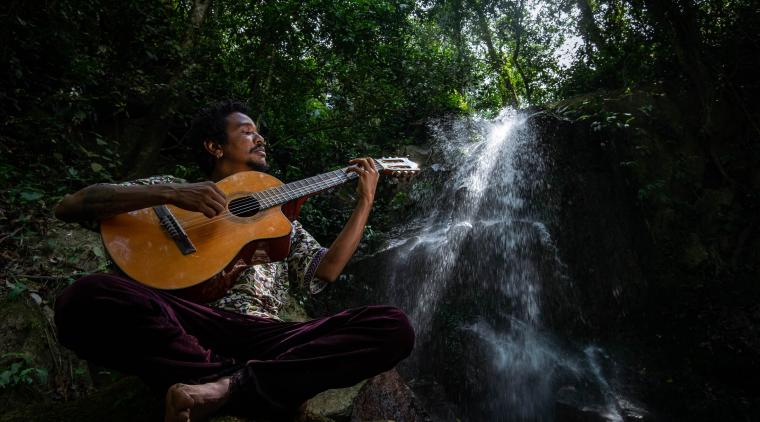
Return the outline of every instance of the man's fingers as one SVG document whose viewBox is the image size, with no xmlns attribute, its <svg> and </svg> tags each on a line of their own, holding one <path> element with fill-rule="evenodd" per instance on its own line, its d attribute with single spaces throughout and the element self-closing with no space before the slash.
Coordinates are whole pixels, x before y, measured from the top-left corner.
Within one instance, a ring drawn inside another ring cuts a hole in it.
<svg viewBox="0 0 760 422">
<path fill-rule="evenodd" d="M 213 200 L 208 202 L 208 206 L 213 209 L 213 210 L 215 214 L 213 215 L 218 215 L 222 213 L 225 209 L 225 204 L 219 202 L 215 200 Z"/>
<path fill-rule="evenodd" d="M 205 192 L 212 198 L 217 202 L 226 203 L 226 196 L 222 190 L 213 182 L 206 182 L 205 187 L 206 188 Z"/>
<path fill-rule="evenodd" d="M 215 203 L 220 205 L 223 209 L 225 208 L 227 203 L 226 196 L 225 197 L 223 193 L 220 194 L 216 192 L 213 192 L 210 199 Z"/>
<path fill-rule="evenodd" d="M 361 177 L 362 175 L 366 173 L 366 170 L 358 166 L 351 166 L 353 167 L 348 167 L 346 170 L 346 172 L 351 172 L 355 173 Z"/>
<path fill-rule="evenodd" d="M 225 203 L 226 203 L 226 196 L 224 192 L 214 183 L 212 185 L 215 192 L 221 200 L 220 202 Z"/>
<path fill-rule="evenodd" d="M 226 209 L 226 196 L 222 190 L 214 183 L 209 181 L 203 183 L 203 189 L 199 192 L 202 196 L 202 203 L 208 211 L 203 211 L 206 216 L 210 218 L 220 214 Z"/>
<path fill-rule="evenodd" d="M 371 158 L 365 158 L 360 158 L 354 159 L 349 161 L 350 164 L 354 164 L 359 168 L 367 172 L 371 172 L 375 171 L 374 163 L 372 162 Z"/>
<path fill-rule="evenodd" d="M 198 210 L 203 213 L 206 217 L 211 218 L 212 218 L 216 216 L 216 212 L 211 208 L 205 205 L 201 205 Z"/>
</svg>

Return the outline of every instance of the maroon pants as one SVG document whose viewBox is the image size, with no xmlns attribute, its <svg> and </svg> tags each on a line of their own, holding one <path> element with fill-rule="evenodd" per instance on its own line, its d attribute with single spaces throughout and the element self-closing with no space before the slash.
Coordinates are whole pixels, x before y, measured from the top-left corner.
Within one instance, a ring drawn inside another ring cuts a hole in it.
<svg viewBox="0 0 760 422">
<path fill-rule="evenodd" d="M 155 387 L 163 389 L 177 382 L 202 383 L 230 375 L 233 408 L 241 404 L 273 412 L 292 408 L 325 389 L 345 387 L 392 368 L 410 353 L 414 343 L 414 334 L 407 318 L 399 309 L 387 306 L 370 306 L 346 310 L 335 315 L 306 322 L 283 322 L 219 310 L 184 300 L 164 291 L 156 290 L 120 276 L 105 274 L 84 276 L 66 289 L 56 302 L 55 317 L 60 342 L 83 358 L 98 364 L 136 375 Z"/>
</svg>

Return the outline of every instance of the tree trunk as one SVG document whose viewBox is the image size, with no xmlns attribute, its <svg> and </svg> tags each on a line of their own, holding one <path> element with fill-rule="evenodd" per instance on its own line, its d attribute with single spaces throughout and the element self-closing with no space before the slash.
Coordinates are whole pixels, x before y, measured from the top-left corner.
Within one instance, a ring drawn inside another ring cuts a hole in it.
<svg viewBox="0 0 760 422">
<path fill-rule="evenodd" d="M 177 85 L 192 68 L 186 60 L 179 60 L 174 67 L 174 71 L 165 88 L 160 91 L 152 101 L 151 111 L 147 117 L 136 119 L 127 119 L 123 135 L 126 140 L 134 146 L 126 155 L 127 178 L 143 177 L 151 174 L 154 170 L 171 124 L 171 115 L 170 110 L 176 101 L 171 96 Z M 198 32 L 207 17 L 212 0 L 194 0 L 182 45 L 185 52 L 184 56 L 192 50 Z"/>
<path fill-rule="evenodd" d="M 722 112 L 724 116 L 733 114 L 730 110 L 738 111 L 736 106 L 725 100 L 717 86 L 719 82 L 716 74 L 704 59 L 702 53 L 703 47 L 697 19 L 697 9 L 691 0 L 677 0 L 666 2 L 659 0 L 645 0 L 646 6 L 653 20 L 665 29 L 682 70 L 696 90 L 695 94 L 700 104 L 700 111 L 699 120 L 701 124 L 699 136 L 703 148 L 715 167 L 726 182 L 734 186 L 738 184 L 736 180 L 730 176 L 719 156 L 719 152 L 725 139 L 725 133 L 720 129 L 726 119 L 718 117 Z"/>
<path fill-rule="evenodd" d="M 497 51 L 494 45 L 492 36 L 488 21 L 480 1 L 474 0 L 472 5 L 477 18 L 478 31 L 481 39 L 485 44 L 487 50 L 488 62 L 497 78 L 500 95 L 502 99 L 502 106 L 509 105 L 515 107 L 519 107 L 519 101 L 513 85 L 508 75 L 504 75 L 504 64 L 500 57 L 500 52 Z"/>
<path fill-rule="evenodd" d="M 684 73 L 694 85 L 703 108 L 708 108 L 714 95 L 714 79 L 712 73 L 702 58 L 701 49 L 701 39 L 696 18 L 696 9 L 690 0 L 677 1 L 681 6 L 680 11 L 677 4 L 671 1 L 653 0 L 645 0 L 645 5 L 653 20 L 661 25 L 665 30 Z"/>
<path fill-rule="evenodd" d="M 515 7 L 515 17 L 513 27 L 513 34 L 515 38 L 515 48 L 513 51 L 511 63 L 514 65 L 522 80 L 525 88 L 525 95 L 529 105 L 532 101 L 532 93 L 531 82 L 526 75 L 523 68 L 519 62 L 522 45 L 523 28 L 522 23 L 525 12 L 525 0 L 520 0 L 519 2 Z"/>
<path fill-rule="evenodd" d="M 590 0 L 577 0 L 576 3 L 580 13 L 579 27 L 580 31 L 587 43 L 590 43 L 597 51 L 602 52 L 606 51 L 607 45 L 600 29 L 596 23 L 594 16 L 593 7 Z"/>
</svg>

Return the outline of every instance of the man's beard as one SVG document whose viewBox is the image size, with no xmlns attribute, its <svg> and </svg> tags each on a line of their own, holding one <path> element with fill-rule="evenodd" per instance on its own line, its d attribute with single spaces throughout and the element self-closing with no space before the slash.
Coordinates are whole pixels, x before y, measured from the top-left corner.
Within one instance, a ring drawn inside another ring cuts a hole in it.
<svg viewBox="0 0 760 422">
<path fill-rule="evenodd" d="M 262 172 L 266 172 L 268 171 L 270 167 L 268 164 L 254 161 L 249 159 L 246 163 L 246 165 L 252 170 Z"/>
</svg>

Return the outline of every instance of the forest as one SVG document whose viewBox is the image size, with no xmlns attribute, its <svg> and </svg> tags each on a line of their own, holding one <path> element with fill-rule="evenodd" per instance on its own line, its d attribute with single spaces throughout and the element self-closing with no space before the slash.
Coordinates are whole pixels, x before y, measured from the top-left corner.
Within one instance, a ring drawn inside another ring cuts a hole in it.
<svg viewBox="0 0 760 422">
<path fill-rule="evenodd" d="M 760 407 L 760 106 L 751 98 L 760 93 L 760 4 L 752 0 L 273 0 L 269 1 L 159 0 L 7 0 L 0 9 L 2 77 L 0 85 L 0 385 L 0 421 L 55 420 L 158 420 L 163 401 L 133 377 L 88 363 L 58 343 L 53 316 L 57 295 L 82 275 L 109 269 L 108 256 L 97 233 L 56 219 L 52 210 L 64 196 L 90 185 L 169 174 L 191 181 L 205 180 L 185 135 L 197 110 L 223 98 L 244 102 L 267 145 L 270 174 L 287 183 L 340 168 L 356 157 L 410 156 L 422 171 L 408 182 L 381 177 L 374 207 L 357 252 L 341 278 L 315 301 L 293 298 L 295 319 L 320 316 L 371 301 L 395 304 L 407 311 L 418 334 L 413 355 L 394 372 L 343 392 L 352 395 L 337 411 L 328 399 L 310 401 L 310 420 L 581 421 L 759 420 Z M 298 218 L 319 242 L 328 246 L 351 215 L 357 189 L 351 184 L 308 199 Z M 499 129 L 514 135 L 514 151 L 488 143 Z"/>
</svg>

